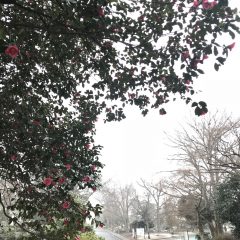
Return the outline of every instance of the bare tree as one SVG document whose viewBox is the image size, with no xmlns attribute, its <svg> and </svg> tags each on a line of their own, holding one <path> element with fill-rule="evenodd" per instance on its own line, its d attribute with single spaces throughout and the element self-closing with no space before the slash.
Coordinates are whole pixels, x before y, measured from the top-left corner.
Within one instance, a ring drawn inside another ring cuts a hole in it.
<svg viewBox="0 0 240 240">
<path fill-rule="evenodd" d="M 156 223 L 157 231 L 160 232 L 161 228 L 161 208 L 163 204 L 163 200 L 162 196 L 164 195 L 163 188 L 163 182 L 164 181 L 160 180 L 156 183 L 150 183 L 142 179 L 141 178 L 139 185 L 140 186 L 143 188 L 152 199 L 155 205 L 156 209 L 156 213 L 155 217 L 156 219 Z"/>
<path fill-rule="evenodd" d="M 239 122 L 232 122 L 230 117 L 221 116 L 220 118 L 218 113 L 204 118 L 199 121 L 194 121 L 188 124 L 188 128 L 183 128 L 172 141 L 178 152 L 173 159 L 181 163 L 178 172 L 174 174 L 172 183 L 169 183 L 169 187 L 171 184 L 171 189 L 180 197 L 191 197 L 194 199 L 193 203 L 196 211 L 196 215 L 199 232 L 202 236 L 202 239 L 205 239 L 204 232 L 204 223 L 207 223 L 213 237 L 214 237 L 222 233 L 222 224 L 217 212 L 216 209 L 214 196 L 217 186 L 222 180 L 229 169 L 229 166 L 225 156 L 219 152 L 219 147 L 223 140 L 226 139 L 233 130 L 233 126 L 237 126 Z"/>
<path fill-rule="evenodd" d="M 131 209 L 133 202 L 134 199 L 136 195 L 136 191 L 132 185 L 118 186 L 110 187 L 112 186 L 108 185 L 101 190 L 102 194 L 102 203 L 104 207 L 103 212 L 103 219 L 104 217 L 106 223 L 111 227 L 120 227 L 124 228 L 125 232 L 129 230 L 130 220 Z"/>
<path fill-rule="evenodd" d="M 207 239 L 205 235 L 204 228 L 204 224 L 208 223 L 210 227 L 213 220 L 214 220 L 212 212 L 212 203 L 207 192 L 207 184 L 201 173 L 199 175 L 196 171 L 187 169 L 189 170 L 180 170 L 176 172 L 174 176 L 169 183 L 169 187 L 172 193 L 176 192 L 175 193 L 179 199 L 178 206 L 178 212 L 179 216 L 185 217 L 186 221 L 190 220 L 196 223 L 196 225 L 202 238 L 203 239 Z"/>
<path fill-rule="evenodd" d="M 223 135 L 218 143 L 217 149 L 221 157 L 220 161 L 219 162 L 219 166 L 224 167 L 227 171 L 231 172 L 232 171 L 240 170 L 240 124 L 240 120 L 236 120 L 236 121 L 229 120 L 230 131 L 227 132 Z"/>
<path fill-rule="evenodd" d="M 136 195 L 136 196 L 133 203 L 133 215 L 135 219 L 138 219 L 139 215 L 141 217 L 141 221 L 143 221 L 145 225 L 145 229 L 148 236 L 148 239 L 150 239 L 150 228 L 154 227 L 153 222 L 155 210 L 155 206 L 150 200 L 150 195 L 148 192 L 146 195 L 141 198 L 140 196 Z"/>
</svg>

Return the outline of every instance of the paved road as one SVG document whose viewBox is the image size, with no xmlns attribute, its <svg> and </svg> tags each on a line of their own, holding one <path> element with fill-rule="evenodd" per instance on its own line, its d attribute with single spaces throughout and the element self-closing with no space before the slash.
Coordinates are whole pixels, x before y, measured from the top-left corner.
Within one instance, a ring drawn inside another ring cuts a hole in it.
<svg viewBox="0 0 240 240">
<path fill-rule="evenodd" d="M 115 235 L 108 231 L 100 230 L 96 230 L 96 234 L 101 237 L 105 238 L 105 240 L 128 240 L 120 236 L 119 237 Z"/>
</svg>

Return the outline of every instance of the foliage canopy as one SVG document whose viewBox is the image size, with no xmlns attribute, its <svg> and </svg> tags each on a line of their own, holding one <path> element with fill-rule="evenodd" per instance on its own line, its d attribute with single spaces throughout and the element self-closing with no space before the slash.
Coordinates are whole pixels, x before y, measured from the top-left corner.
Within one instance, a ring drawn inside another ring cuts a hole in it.
<svg viewBox="0 0 240 240">
<path fill-rule="evenodd" d="M 139 107 L 145 116 L 150 108 L 158 108 L 161 115 L 167 113 L 162 106 L 177 94 L 188 103 L 194 93 L 192 83 L 203 72 L 201 67 L 210 55 L 214 55 L 216 71 L 224 63 L 230 50 L 234 47 L 234 43 L 221 44 L 220 35 L 230 34 L 233 39 L 239 30 L 235 23 L 240 21 L 236 11 L 230 8 L 226 0 L 212 1 L 173 0 L 155 1 L 142 0 L 138 1 L 108 0 L 44 0 L 1 0 L 0 25 L 0 96 L 1 100 L 0 115 L 0 125 L 1 129 L 0 142 L 1 195 L 0 202 L 10 222 L 14 222 L 33 235 L 37 239 L 45 236 L 46 232 L 52 236 L 47 239 L 75 236 L 77 230 L 81 229 L 86 218 L 100 214 L 100 206 L 93 207 L 89 204 L 80 204 L 74 200 L 70 191 L 88 188 L 97 189 L 102 165 L 99 161 L 100 146 L 94 146 L 95 122 L 99 114 L 105 112 L 107 121 L 124 119 L 124 106 L 129 103 Z M 207 112 L 206 103 L 202 102 L 192 102 L 196 115 L 201 115 Z M 58 227 L 58 220 L 68 221 L 63 230 Z"/>
<path fill-rule="evenodd" d="M 240 225 L 239 221 L 240 213 L 239 208 L 240 210 L 240 191 L 239 193 L 240 185 L 240 175 L 239 173 L 235 173 L 231 175 L 223 182 L 223 183 L 219 185 L 218 190 L 216 195 L 217 197 L 217 203 L 218 211 L 220 215 L 223 222 L 226 223 L 230 222 L 235 228 L 234 231 L 235 236 L 238 238 L 240 237 Z"/>
</svg>

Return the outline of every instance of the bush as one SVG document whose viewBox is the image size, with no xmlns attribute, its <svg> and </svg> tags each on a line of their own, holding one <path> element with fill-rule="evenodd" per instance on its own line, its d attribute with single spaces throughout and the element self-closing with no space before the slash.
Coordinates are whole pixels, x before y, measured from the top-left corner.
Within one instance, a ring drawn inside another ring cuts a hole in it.
<svg viewBox="0 0 240 240">
<path fill-rule="evenodd" d="M 94 232 L 90 231 L 90 232 L 81 233 L 80 235 L 80 239 L 83 240 L 105 240 L 104 238 L 100 237 L 97 236 Z M 26 237 L 22 236 L 18 238 L 13 237 L 15 238 L 6 238 L 6 240 L 17 240 L 15 239 L 22 240 L 35 240 L 31 237 Z M 78 238 L 67 238 L 65 239 L 69 239 L 74 240 Z M 48 240 L 52 239 L 51 237 L 46 239 L 48 239 Z M 5 240 L 5 238 L 3 239 Z M 0 239 L 1 240 L 1 237 Z"/>
<path fill-rule="evenodd" d="M 100 237 L 99 237 L 93 232 L 85 232 L 87 233 L 83 233 L 80 235 L 80 239 L 83 240 L 104 240 L 104 238 Z"/>
</svg>

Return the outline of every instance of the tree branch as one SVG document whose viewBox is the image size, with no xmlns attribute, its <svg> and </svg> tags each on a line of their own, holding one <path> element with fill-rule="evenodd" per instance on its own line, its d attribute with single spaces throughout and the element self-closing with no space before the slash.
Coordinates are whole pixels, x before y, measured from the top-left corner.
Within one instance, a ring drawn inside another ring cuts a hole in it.
<svg viewBox="0 0 240 240">
<path fill-rule="evenodd" d="M 2 200 L 2 195 L 0 192 L 0 204 L 2 207 L 3 212 L 6 217 L 11 221 L 13 222 L 23 230 L 33 236 L 40 240 L 41 238 L 39 237 L 34 233 L 30 231 L 24 227 L 23 226 L 23 225 L 19 223 L 16 219 L 16 218 L 11 217 L 7 212 L 4 204 Z"/>
</svg>

